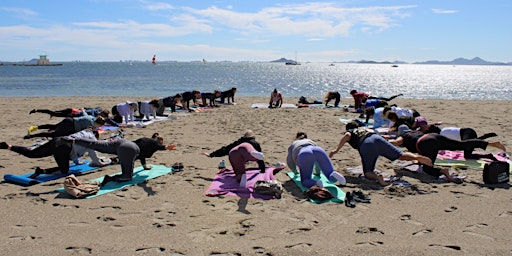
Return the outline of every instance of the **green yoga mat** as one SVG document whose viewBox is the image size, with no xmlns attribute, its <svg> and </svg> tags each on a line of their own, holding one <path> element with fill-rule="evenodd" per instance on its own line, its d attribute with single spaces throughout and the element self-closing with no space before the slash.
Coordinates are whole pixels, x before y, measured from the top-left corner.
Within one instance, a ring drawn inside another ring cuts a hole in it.
<svg viewBox="0 0 512 256">
<path fill-rule="evenodd" d="M 105 186 L 101 187 L 98 193 L 85 197 L 88 198 L 92 198 L 121 189 L 126 187 L 135 185 L 144 182 L 144 181 L 168 174 L 173 172 L 173 168 L 160 165 L 152 165 L 152 170 L 145 170 L 141 167 L 135 168 L 132 181 L 129 181 L 120 183 L 114 182 L 108 182 Z M 103 177 L 94 179 L 89 181 L 97 181 L 101 183 L 103 181 Z M 62 193 L 67 193 L 64 188 L 60 188 L 55 191 Z M 109 176 L 120 174 L 119 172 L 115 174 Z"/>
<path fill-rule="evenodd" d="M 345 199 L 345 194 L 341 189 L 331 182 L 322 174 L 319 175 L 321 176 L 315 175 L 314 174 L 313 179 L 318 180 L 320 179 L 323 183 L 325 189 L 329 190 L 329 191 L 334 197 L 334 198 L 327 200 L 321 201 L 317 200 L 309 199 L 308 200 L 314 203 L 319 204 L 327 202 L 343 203 Z M 300 189 L 304 192 L 309 188 L 302 186 L 300 179 L 300 174 L 292 172 L 288 172 L 287 174 L 296 184 Z"/>
<path fill-rule="evenodd" d="M 484 161 L 476 160 L 459 160 L 447 159 L 437 158 L 435 162 L 435 165 L 465 168 L 478 169 L 482 170 L 483 166 L 484 168 L 485 163 Z"/>
</svg>

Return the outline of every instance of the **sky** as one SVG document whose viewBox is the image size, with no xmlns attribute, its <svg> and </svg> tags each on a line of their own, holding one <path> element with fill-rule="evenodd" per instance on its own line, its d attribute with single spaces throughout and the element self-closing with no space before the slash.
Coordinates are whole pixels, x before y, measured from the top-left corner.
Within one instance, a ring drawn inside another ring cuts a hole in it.
<svg viewBox="0 0 512 256">
<path fill-rule="evenodd" d="M 295 59 L 300 62 L 337 62 L 365 60 L 418 62 L 432 60 L 446 61 L 461 58 L 479 57 L 487 61 L 512 62 L 512 0 L 340 0 L 336 1 L 242 0 L 219 0 L 215 1 L 195 0 L 180 1 L 122 0 L 1 0 L 0 5 L 0 62 L 29 60 L 45 54 L 52 61 L 112 61 L 129 60 L 150 61 L 154 54 L 159 61 L 270 61 L 282 58 Z"/>
</svg>

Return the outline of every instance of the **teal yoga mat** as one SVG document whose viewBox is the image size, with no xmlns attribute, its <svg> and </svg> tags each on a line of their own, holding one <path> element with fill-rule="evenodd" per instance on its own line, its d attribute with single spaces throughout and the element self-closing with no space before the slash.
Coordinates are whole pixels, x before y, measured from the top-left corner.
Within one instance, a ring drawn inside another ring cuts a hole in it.
<svg viewBox="0 0 512 256">
<path fill-rule="evenodd" d="M 108 182 L 105 186 L 101 187 L 97 194 L 91 195 L 85 198 L 93 198 L 105 194 L 131 186 L 141 183 L 147 180 L 156 178 L 173 172 L 173 168 L 160 165 L 152 165 L 152 170 L 145 170 L 141 167 L 135 168 L 132 181 L 129 181 L 120 183 L 114 182 Z M 101 183 L 103 181 L 103 177 L 94 179 L 89 181 L 97 181 Z M 60 188 L 55 191 L 62 193 L 67 193 L 64 188 Z M 116 173 L 108 176 L 112 176 L 121 173 Z"/>
<path fill-rule="evenodd" d="M 318 175 L 320 176 L 315 175 L 313 178 L 316 180 L 320 179 L 323 183 L 325 189 L 329 190 L 334 197 L 334 198 L 327 200 L 323 201 L 308 199 L 310 201 L 314 203 L 319 204 L 327 202 L 343 203 L 345 199 L 345 193 L 337 186 L 331 182 L 322 174 Z M 288 172 L 287 174 L 296 184 L 300 189 L 304 192 L 309 188 L 302 186 L 300 179 L 300 174 L 292 172 Z"/>
</svg>

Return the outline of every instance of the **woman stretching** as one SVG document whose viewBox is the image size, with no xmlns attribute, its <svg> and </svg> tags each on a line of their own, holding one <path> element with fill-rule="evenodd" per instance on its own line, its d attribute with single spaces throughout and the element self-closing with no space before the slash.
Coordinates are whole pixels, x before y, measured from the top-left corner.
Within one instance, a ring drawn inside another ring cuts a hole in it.
<svg viewBox="0 0 512 256">
<path fill-rule="evenodd" d="M 398 137 L 394 140 L 388 141 L 394 145 L 406 147 L 410 152 L 418 153 L 429 158 L 434 164 L 439 150 L 462 150 L 466 151 L 471 150 L 471 151 L 475 148 L 480 148 L 484 150 L 489 146 L 497 148 L 507 152 L 505 147 L 500 141 L 490 142 L 479 139 L 467 139 L 463 141 L 456 141 L 436 133 L 430 133 L 426 134 L 417 130 L 410 130 L 406 125 L 401 125 L 398 130 Z M 449 182 L 462 183 L 462 180 L 452 177 L 449 172 L 449 169 L 445 168 L 441 169 L 430 166 L 426 166 L 422 169 L 431 176 L 438 177 L 444 173 Z"/>
<path fill-rule="evenodd" d="M 358 129 L 359 125 L 355 122 L 351 122 L 346 125 L 346 132 L 340 140 L 337 148 L 329 153 L 330 158 L 341 149 L 345 143 L 349 143 L 353 148 L 358 150 L 362 161 L 363 172 L 365 178 L 378 181 L 381 186 L 389 185 L 384 180 L 383 176 L 374 172 L 377 160 L 380 155 L 392 161 L 399 159 L 400 160 L 415 160 L 427 166 L 432 166 L 432 161 L 427 157 L 407 152 L 403 152 L 399 149 L 391 144 L 379 135 L 364 129 Z"/>
<path fill-rule="evenodd" d="M 153 167 L 146 165 L 146 159 L 152 156 L 157 150 L 176 150 L 176 145 L 170 144 L 166 146 L 162 144 L 164 139 L 156 133 L 150 138 L 142 138 L 132 141 L 122 138 L 111 141 L 94 141 L 82 139 L 65 138 L 71 140 L 77 145 L 96 150 L 96 151 L 108 154 L 114 154 L 118 156 L 122 173 L 117 175 L 112 176 L 106 175 L 101 184 L 102 186 L 109 182 L 124 182 L 132 180 L 135 160 L 139 159 L 144 169 L 145 170 L 149 170 Z"/>
<path fill-rule="evenodd" d="M 334 182 L 338 181 L 341 185 L 345 185 L 346 181 L 343 175 L 334 170 L 332 163 L 324 149 L 320 147 L 313 141 L 307 138 L 307 134 L 303 132 L 298 132 L 294 140 L 288 149 L 287 162 L 288 167 L 296 174 L 298 166 L 300 173 L 301 184 L 305 187 L 310 187 L 317 185 L 323 187 L 321 180 L 315 180 L 312 178 L 313 174 L 313 169 L 316 163 L 330 182 Z"/>
</svg>

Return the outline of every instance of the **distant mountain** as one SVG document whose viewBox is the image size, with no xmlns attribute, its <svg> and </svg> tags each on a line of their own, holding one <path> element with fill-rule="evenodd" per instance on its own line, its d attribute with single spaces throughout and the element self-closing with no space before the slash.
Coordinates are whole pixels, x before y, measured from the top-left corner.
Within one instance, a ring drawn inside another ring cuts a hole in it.
<svg viewBox="0 0 512 256">
<path fill-rule="evenodd" d="M 495 62 L 490 62 L 482 59 L 478 57 L 476 57 L 472 59 L 471 60 L 463 58 L 458 58 L 451 61 L 444 61 L 432 60 L 424 62 L 416 62 L 413 64 L 430 64 L 451 65 L 511 65 L 511 63 Z"/>
<path fill-rule="evenodd" d="M 423 62 L 415 62 L 411 64 L 421 64 L 442 65 L 512 65 L 512 62 L 506 62 L 508 63 L 500 62 L 490 62 L 482 59 L 478 57 L 472 59 L 458 58 L 451 61 L 447 61 L 431 60 Z M 338 62 L 341 63 L 351 63 L 372 64 L 408 64 L 408 62 L 402 61 L 381 61 L 381 62 L 369 60 L 359 60 L 361 61 L 356 61 Z M 279 59 L 270 62 L 292 62 L 294 61 L 284 58 Z"/>
<path fill-rule="evenodd" d="M 290 60 L 285 58 L 279 58 L 281 59 L 270 61 L 271 62 L 276 62 L 280 63 L 283 62 L 283 63 L 287 62 L 291 62 L 294 60 Z"/>
</svg>

